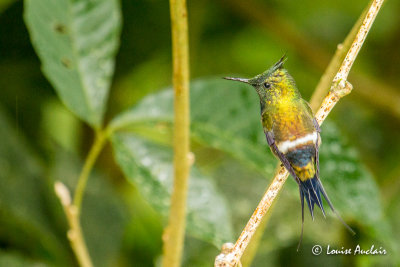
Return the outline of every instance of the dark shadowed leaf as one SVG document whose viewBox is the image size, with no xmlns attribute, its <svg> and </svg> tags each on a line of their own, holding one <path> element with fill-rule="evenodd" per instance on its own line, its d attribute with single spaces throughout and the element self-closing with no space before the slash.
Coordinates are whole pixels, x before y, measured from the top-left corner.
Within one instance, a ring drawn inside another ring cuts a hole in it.
<svg viewBox="0 0 400 267">
<path fill-rule="evenodd" d="M 42 165 L 35 154 L 28 148 L 23 139 L 12 129 L 5 116 L 0 111 L 1 142 L 0 155 L 0 235 L 3 240 L 7 240 L 6 245 L 12 245 L 15 250 L 19 250 L 58 266 L 73 266 L 76 260 L 71 252 L 70 245 L 66 237 L 67 225 L 61 206 L 53 191 L 54 180 L 60 180 L 72 189 L 76 184 L 81 167 L 81 163 L 76 156 L 57 148 L 53 158 L 54 162 L 51 166 L 49 172 L 45 172 Z M 83 204 L 81 221 L 86 241 L 93 260 L 96 266 L 114 266 L 118 259 L 124 228 L 123 203 L 111 186 L 104 177 L 96 173 L 89 181 Z M 19 262 L 18 260 L 7 256 L 3 260 L 0 256 L 0 262 L 9 260 Z M 47 179 L 48 175 L 52 179 Z"/>
<path fill-rule="evenodd" d="M 48 261 L 56 263 L 61 266 L 67 266 L 71 264 L 71 260 L 66 239 L 60 239 L 53 227 L 46 196 L 47 190 L 47 182 L 45 174 L 37 157 L 28 147 L 25 141 L 11 126 L 1 109 L 0 112 L 0 138 L 1 142 L 0 149 L 0 233 L 2 240 L 7 240 L 5 246 L 11 245 L 16 249 L 20 249 L 33 255 L 44 258 Z"/>
<path fill-rule="evenodd" d="M 65 105 L 69 107 L 75 114 L 96 128 L 101 125 L 111 80 L 114 69 L 114 58 L 119 42 L 119 35 L 121 24 L 119 4 L 117 0 L 104 0 L 84 1 L 62 0 L 57 1 L 47 0 L 26 0 L 25 5 L 25 20 L 31 36 L 32 43 L 42 63 L 43 72 L 52 84 Z"/>
</svg>

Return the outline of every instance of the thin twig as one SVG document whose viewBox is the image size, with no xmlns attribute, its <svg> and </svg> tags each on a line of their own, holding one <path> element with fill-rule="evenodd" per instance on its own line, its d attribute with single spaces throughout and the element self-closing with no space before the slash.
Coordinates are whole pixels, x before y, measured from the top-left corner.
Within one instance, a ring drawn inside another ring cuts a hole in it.
<svg viewBox="0 0 400 267">
<path fill-rule="evenodd" d="M 294 50 L 301 51 L 301 55 L 320 69 L 324 69 L 330 57 L 317 43 L 312 41 L 312 38 L 306 37 L 295 27 L 286 20 L 281 18 L 278 13 L 274 12 L 273 8 L 269 7 L 261 1 L 253 1 L 249 0 L 245 1 L 241 0 L 221 0 L 226 6 L 230 7 L 240 15 L 251 21 L 254 21 L 261 25 L 268 30 L 268 34 L 274 34 L 280 38 Z"/>
<path fill-rule="evenodd" d="M 328 63 L 329 57 L 328 53 L 309 36 L 305 33 L 300 31 L 292 21 L 286 17 L 283 17 L 264 4 L 260 1 L 249 0 L 245 1 L 239 0 L 222 0 L 226 6 L 233 8 L 231 9 L 246 19 L 254 22 L 268 30 L 268 34 L 274 34 L 276 38 L 280 39 L 289 47 L 307 62 L 311 63 L 315 67 L 321 70 L 325 70 Z M 400 119 L 400 95 L 396 87 L 389 85 L 386 80 L 377 77 L 372 78 L 359 70 L 351 74 L 351 78 L 353 83 L 364 90 L 357 90 L 354 92 L 359 98 L 367 101 L 371 104 L 394 115 Z M 311 101 L 311 106 L 315 112 L 324 97 L 329 90 L 333 76 L 330 79 L 327 79 L 328 83 L 324 89 L 318 96 L 318 100 Z M 342 59 L 337 63 L 341 64 Z M 332 75 L 336 74 L 336 71 Z"/>
<path fill-rule="evenodd" d="M 71 244 L 72 248 L 80 266 L 85 267 L 92 267 L 93 265 L 87 249 L 85 243 L 79 221 L 79 214 L 78 210 L 75 205 L 71 204 L 71 199 L 70 192 L 64 184 L 60 182 L 56 182 L 54 187 L 56 194 L 60 200 L 67 218 L 68 223 L 70 228 L 68 231 L 67 236 Z"/>
<path fill-rule="evenodd" d="M 81 267 L 92 267 L 93 265 L 85 243 L 82 230 L 81 231 L 80 218 L 82 201 L 85 190 L 90 173 L 99 154 L 104 146 L 106 140 L 111 132 L 110 127 L 104 130 L 100 130 L 96 133 L 96 137 L 87 157 L 79 177 L 77 186 L 75 190 L 73 203 L 71 203 L 71 198 L 70 193 L 66 186 L 60 182 L 55 182 L 55 188 L 56 194 L 60 200 L 70 228 L 68 231 L 67 236 L 70 241 L 73 251 Z"/>
<path fill-rule="evenodd" d="M 365 9 L 362 13 L 357 21 L 354 25 L 350 32 L 346 37 L 343 43 L 338 45 L 334 55 L 324 73 L 321 77 L 314 91 L 309 103 L 314 112 L 316 111 L 323 99 L 329 91 L 330 87 L 338 69 L 339 69 L 346 55 L 346 53 L 349 49 L 364 19 L 366 14 L 373 2 L 372 0 L 369 5 Z"/>
<path fill-rule="evenodd" d="M 341 80 L 346 81 L 352 66 L 362 46 L 371 27 L 384 1 L 385 0 L 374 0 L 357 34 L 355 39 L 352 44 L 336 76 L 333 81 L 335 82 Z"/>
<path fill-rule="evenodd" d="M 241 258 L 241 263 L 243 267 L 251 266 L 251 264 L 253 260 L 257 253 L 260 243 L 262 240 L 263 235 L 267 226 L 272 213 L 272 211 L 276 205 L 276 201 L 273 201 L 271 207 L 270 206 L 270 211 L 265 214 L 261 222 L 248 245 Z M 281 163 L 278 163 L 276 167 L 275 173 L 279 172 L 281 168 Z M 278 197 L 281 191 L 279 191 L 277 196 L 275 197 Z"/>
<path fill-rule="evenodd" d="M 289 174 L 285 168 L 281 167 L 277 173 L 274 178 L 250 219 L 230 252 L 226 254 L 222 253 L 217 256 L 215 262 L 215 266 L 221 267 L 224 266 L 235 266 L 239 261 L 243 253 L 250 241 L 252 237 L 256 231 L 264 216 L 268 211 L 272 204 L 275 198 L 278 194 L 285 182 Z"/>
<path fill-rule="evenodd" d="M 99 130 L 96 134 L 95 140 L 89 152 L 79 177 L 77 186 L 75 190 L 73 204 L 77 208 L 78 213 L 79 217 L 83 197 L 87 182 L 91 171 L 97 158 L 103 147 L 106 139 L 108 136 L 108 131 Z"/>
<path fill-rule="evenodd" d="M 329 113 L 340 99 L 351 92 L 352 88 L 351 84 L 347 80 L 348 75 L 362 45 L 384 0 L 374 0 L 368 11 L 358 32 L 346 56 L 332 82 L 331 88 L 328 94 L 324 99 L 319 109 L 315 115 L 316 120 L 321 125 Z M 221 267 L 224 266 L 234 266 L 238 264 L 243 253 L 249 243 L 257 228 L 284 184 L 289 174 L 283 166 L 275 176 L 273 180 L 237 241 L 227 254 L 226 251 L 218 255 L 215 260 L 215 266 Z"/>
<path fill-rule="evenodd" d="M 189 55 L 188 32 L 187 17 L 186 0 L 170 0 L 170 8 L 172 35 L 174 102 L 174 184 L 171 199 L 169 222 L 163 235 L 163 267 L 175 267 L 180 265 L 182 255 L 186 222 L 185 220 L 187 196 L 190 165 L 189 136 Z"/>
</svg>

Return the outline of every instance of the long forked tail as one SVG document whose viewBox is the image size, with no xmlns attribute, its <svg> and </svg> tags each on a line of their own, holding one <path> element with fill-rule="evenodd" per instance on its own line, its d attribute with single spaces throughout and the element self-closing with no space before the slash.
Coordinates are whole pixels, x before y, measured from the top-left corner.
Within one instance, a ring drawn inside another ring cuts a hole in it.
<svg viewBox="0 0 400 267">
<path fill-rule="evenodd" d="M 316 204 L 321 210 L 325 218 L 325 212 L 323 206 L 321 195 L 323 196 L 331 209 L 346 228 L 354 235 L 356 235 L 354 231 L 351 227 L 347 225 L 333 206 L 319 178 L 315 175 L 312 179 L 307 179 L 309 180 L 299 182 L 299 188 L 302 210 L 302 226 L 300 240 L 297 249 L 298 251 L 302 240 L 303 235 L 304 215 L 304 199 L 305 199 L 311 214 L 313 221 L 314 219 L 314 205 Z"/>
</svg>

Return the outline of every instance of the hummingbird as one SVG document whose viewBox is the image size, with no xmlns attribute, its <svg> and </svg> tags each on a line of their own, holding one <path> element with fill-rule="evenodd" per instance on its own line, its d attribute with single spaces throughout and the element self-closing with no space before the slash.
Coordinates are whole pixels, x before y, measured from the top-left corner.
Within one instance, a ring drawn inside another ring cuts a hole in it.
<svg viewBox="0 0 400 267">
<path fill-rule="evenodd" d="M 324 198 L 331 209 L 348 230 L 354 234 L 354 232 L 343 220 L 332 204 L 323 186 L 319 176 L 319 145 L 321 141 L 320 133 L 321 129 L 308 103 L 302 98 L 300 93 L 293 78 L 283 66 L 287 56 L 283 56 L 281 59 L 266 71 L 250 79 L 225 77 L 224 79 L 242 82 L 251 85 L 256 91 L 260 99 L 261 115 L 261 121 L 267 142 L 273 154 L 276 156 L 298 184 L 301 204 L 302 216 L 302 223 L 300 241 L 297 250 L 299 249 L 303 235 L 304 217 L 304 200 L 306 202 L 312 218 L 314 221 L 314 206 L 317 205 L 321 210 L 325 218 L 325 212 L 322 201 L 322 197 Z"/>
</svg>

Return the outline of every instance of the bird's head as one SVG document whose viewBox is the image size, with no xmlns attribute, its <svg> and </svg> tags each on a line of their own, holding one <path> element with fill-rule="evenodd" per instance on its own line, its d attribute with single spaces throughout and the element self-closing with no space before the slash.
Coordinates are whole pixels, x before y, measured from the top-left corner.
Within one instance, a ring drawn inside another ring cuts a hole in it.
<svg viewBox="0 0 400 267">
<path fill-rule="evenodd" d="M 286 56 L 283 56 L 280 60 L 267 70 L 264 72 L 250 79 L 240 78 L 225 77 L 224 79 L 242 82 L 253 86 L 256 90 L 261 100 L 274 99 L 279 100 L 280 97 L 289 96 L 295 96 L 297 93 L 295 82 L 286 69 L 283 68 L 283 65 L 286 60 Z"/>
</svg>

